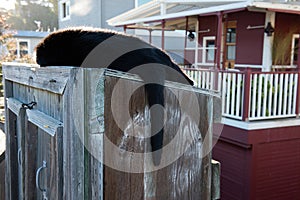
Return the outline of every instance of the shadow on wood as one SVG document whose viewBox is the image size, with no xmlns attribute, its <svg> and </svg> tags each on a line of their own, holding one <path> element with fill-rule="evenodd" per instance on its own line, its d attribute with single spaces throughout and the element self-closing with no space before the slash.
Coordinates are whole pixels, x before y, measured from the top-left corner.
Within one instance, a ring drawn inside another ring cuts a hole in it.
<svg viewBox="0 0 300 200">
<path fill-rule="evenodd" d="M 143 85 L 138 77 L 128 74 L 102 69 L 88 69 L 68 67 L 62 67 L 36 68 L 12 65 L 3 67 L 5 88 L 6 127 L 8 131 L 6 173 L 7 194 L 6 200 L 21 197 L 32 199 L 40 199 L 44 197 L 51 199 L 100 199 L 115 200 L 122 199 L 126 200 L 145 199 L 176 199 L 181 200 L 210 199 L 212 190 L 211 153 L 207 149 L 211 148 L 212 142 L 211 124 L 220 119 L 214 115 L 220 114 L 214 108 L 215 101 L 219 101 L 218 95 L 202 90 L 196 90 L 185 85 L 167 82 L 165 92 L 165 127 L 164 147 L 162 151 L 162 164 L 160 168 L 153 166 L 150 149 L 149 128 L 150 118 Z M 33 101 L 37 103 L 32 109 L 24 108 L 23 103 L 29 103 Z M 189 113 L 186 108 L 196 111 Z M 43 162 L 47 164 L 41 168 Z M 182 101 L 185 105 L 184 110 Z"/>
</svg>

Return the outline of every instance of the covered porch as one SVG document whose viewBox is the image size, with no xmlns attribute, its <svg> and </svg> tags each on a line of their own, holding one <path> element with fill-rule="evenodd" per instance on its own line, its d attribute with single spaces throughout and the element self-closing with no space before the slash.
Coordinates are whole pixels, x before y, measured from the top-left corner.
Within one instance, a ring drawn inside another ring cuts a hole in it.
<svg viewBox="0 0 300 200">
<path fill-rule="evenodd" d="M 164 51 L 168 42 L 168 33 L 173 32 L 180 33 L 184 44 L 176 53 L 183 58 L 182 66 L 190 68 L 223 69 L 241 69 L 249 67 L 262 71 L 268 71 L 286 69 L 296 69 L 300 62 L 297 56 L 298 51 L 300 28 L 296 25 L 300 23 L 300 4 L 296 1 L 285 1 L 281 0 L 273 1 L 241 0 L 216 0 L 212 1 L 200 0 L 181 1 L 175 0 L 153 0 L 148 3 L 108 20 L 109 25 L 119 27 L 123 27 L 125 32 L 130 29 L 141 30 L 148 30 L 148 42 L 152 43 L 152 33 L 161 33 L 161 41 L 160 46 Z"/>
<path fill-rule="evenodd" d="M 143 29 L 149 31 L 149 43 L 153 42 L 150 37 L 153 31 L 161 31 L 161 48 L 165 50 L 166 38 L 166 33 L 172 31 L 182 32 L 184 43 L 181 52 L 184 62 L 180 63 L 186 72 L 195 82 L 195 86 L 204 89 L 220 91 L 222 95 L 222 113 L 224 118 L 242 121 L 257 121 L 273 119 L 299 118 L 300 90 L 299 82 L 300 51 L 299 44 L 300 26 L 300 4 L 296 1 L 287 1 L 279 0 L 275 1 L 239 0 L 191 0 L 187 1 L 169 0 L 156 0 L 108 20 L 109 25 L 124 27 L 124 31 L 131 29 Z"/>
</svg>

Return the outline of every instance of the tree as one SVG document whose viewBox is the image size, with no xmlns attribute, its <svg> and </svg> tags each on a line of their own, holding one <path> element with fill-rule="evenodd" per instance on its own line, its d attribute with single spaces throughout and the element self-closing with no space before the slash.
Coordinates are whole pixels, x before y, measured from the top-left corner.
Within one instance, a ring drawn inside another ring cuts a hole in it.
<svg viewBox="0 0 300 200">
<path fill-rule="evenodd" d="M 13 31 L 10 31 L 10 26 L 8 23 L 9 16 L 7 12 L 0 12 L 0 67 L 2 67 L 2 62 L 17 62 L 34 63 L 34 62 L 33 58 L 29 55 L 25 55 L 20 58 L 17 57 L 16 52 L 17 47 L 16 45 L 17 43 L 15 39 L 13 39 Z"/>
<path fill-rule="evenodd" d="M 58 16 L 57 11 L 58 13 L 57 4 L 57 0 L 34 0 L 26 1 L 22 0 L 17 0 L 16 3 L 16 7 L 14 15 L 10 16 L 9 20 L 8 21 L 11 25 L 12 30 L 13 29 L 20 30 L 37 30 L 41 31 L 42 30 L 47 31 L 48 29 L 53 30 L 53 29 L 58 27 Z M 37 23 L 40 22 L 40 28 L 38 28 Z"/>
</svg>

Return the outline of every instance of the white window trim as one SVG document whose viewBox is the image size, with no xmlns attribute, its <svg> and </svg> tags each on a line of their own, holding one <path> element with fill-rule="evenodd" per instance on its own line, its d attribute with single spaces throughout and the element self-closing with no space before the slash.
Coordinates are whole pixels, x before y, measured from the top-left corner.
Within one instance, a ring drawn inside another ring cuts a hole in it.
<svg viewBox="0 0 300 200">
<path fill-rule="evenodd" d="M 295 51 L 294 53 L 295 43 L 295 39 L 299 39 L 299 34 L 293 34 L 291 51 L 291 58 L 290 65 L 292 66 L 296 65 L 292 62 L 294 61 L 293 58 L 294 60 L 294 55 Z"/>
<path fill-rule="evenodd" d="M 206 62 L 206 58 L 207 54 L 206 50 L 207 50 L 211 49 L 216 50 L 216 47 L 208 48 L 206 47 L 207 43 L 207 41 L 212 40 L 214 40 L 216 43 L 216 37 L 214 36 L 207 36 L 203 37 L 203 47 L 201 48 L 202 50 L 202 63 L 200 64 L 208 65 L 212 65 L 215 63 L 210 63 Z"/>
<path fill-rule="evenodd" d="M 63 21 L 69 20 L 71 17 L 70 18 L 71 14 L 71 11 L 70 0 L 63 0 L 59 2 L 59 8 L 60 8 L 59 10 L 60 20 Z M 69 6 L 69 12 L 67 16 L 65 18 L 63 15 L 64 11 L 63 8 L 63 4 L 67 4 L 65 5 Z"/>
<path fill-rule="evenodd" d="M 31 55 L 31 51 L 30 53 L 31 47 L 30 40 L 24 39 L 16 39 L 17 47 L 16 46 L 17 50 L 17 58 L 21 58 L 20 51 L 20 42 L 27 42 L 27 46 L 28 50 L 27 49 L 28 55 Z"/>
</svg>

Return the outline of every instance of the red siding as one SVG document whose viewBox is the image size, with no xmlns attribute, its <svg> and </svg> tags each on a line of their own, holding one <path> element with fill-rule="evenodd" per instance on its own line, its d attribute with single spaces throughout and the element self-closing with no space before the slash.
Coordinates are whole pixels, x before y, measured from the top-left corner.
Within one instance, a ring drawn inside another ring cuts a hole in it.
<svg viewBox="0 0 300 200">
<path fill-rule="evenodd" d="M 237 44 L 236 51 L 236 59 L 235 64 L 244 64 L 261 65 L 262 63 L 263 46 L 264 30 L 263 28 L 249 30 L 247 29 L 248 25 L 253 26 L 259 26 L 265 24 L 265 15 L 264 13 L 245 11 L 240 11 L 232 14 L 228 14 L 228 21 L 237 21 L 237 37 L 236 46 Z"/>
<path fill-rule="evenodd" d="M 202 16 L 204 17 L 200 17 L 199 24 L 199 39 L 198 44 L 199 42 L 199 47 L 203 47 L 203 38 L 209 36 L 215 36 L 216 38 L 217 32 L 217 27 L 218 21 L 217 16 Z M 202 50 L 199 50 L 198 53 L 198 61 L 201 62 L 202 60 Z M 202 32 L 200 31 L 204 31 L 208 30 L 209 28 L 209 32 Z"/>
<path fill-rule="evenodd" d="M 221 195 L 222 199 L 239 200 L 246 200 L 249 188 L 244 186 L 249 182 L 247 174 L 248 174 L 248 168 L 249 163 L 248 159 L 249 159 L 250 150 L 246 150 L 242 147 L 225 142 L 220 140 L 214 149 L 214 159 L 215 159 L 221 162 L 221 185 L 222 191 L 221 189 L 222 194 Z"/>
<path fill-rule="evenodd" d="M 300 139 L 296 140 L 288 140 L 269 143 L 258 144 L 256 147 L 258 152 L 257 157 L 255 163 L 258 163 L 255 167 L 255 178 L 256 176 L 254 192 L 259 199 L 300 199 L 300 161 L 299 163 L 300 155 Z"/>
<path fill-rule="evenodd" d="M 261 130 L 248 131 L 232 127 L 225 125 L 220 138 L 213 150 L 213 158 L 221 162 L 221 200 L 241 199 L 245 200 L 250 199 L 299 199 L 300 195 L 300 127 L 277 128 Z"/>
</svg>

